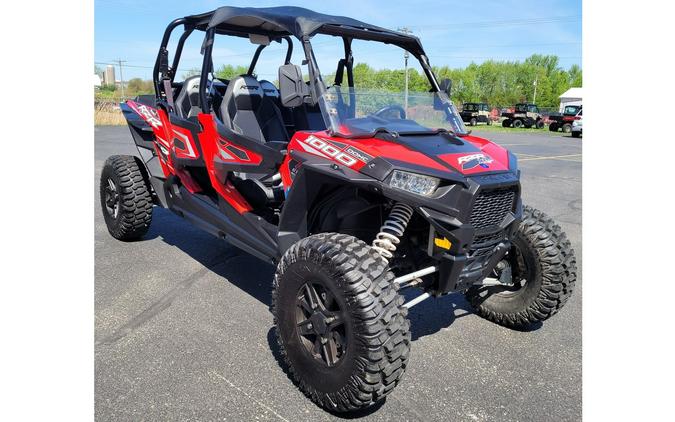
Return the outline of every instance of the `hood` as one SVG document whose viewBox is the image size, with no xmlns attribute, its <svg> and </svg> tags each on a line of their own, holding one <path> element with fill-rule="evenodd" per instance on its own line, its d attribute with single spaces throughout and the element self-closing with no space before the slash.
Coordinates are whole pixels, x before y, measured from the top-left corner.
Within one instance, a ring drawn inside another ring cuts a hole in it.
<svg viewBox="0 0 675 422">
<path fill-rule="evenodd" d="M 465 136 L 461 137 L 443 133 L 438 134 L 419 136 L 400 136 L 396 138 L 388 137 L 389 142 L 403 146 L 410 151 L 418 153 L 426 158 L 421 162 L 414 160 L 409 161 L 414 164 L 432 167 L 437 169 L 441 166 L 447 171 L 454 171 L 467 176 L 475 174 L 509 170 L 509 155 L 507 150 L 485 139 L 473 136 Z M 386 147 L 380 149 L 380 157 L 394 159 L 398 161 L 407 161 L 390 149 Z M 435 166 L 429 166 L 428 162 L 433 162 Z"/>
<path fill-rule="evenodd" d="M 488 173 L 509 171 L 510 156 L 507 150 L 485 139 L 473 136 L 455 136 L 447 133 L 394 137 L 388 134 L 380 134 L 372 138 L 348 138 L 332 137 L 325 132 L 305 133 L 298 132 L 294 139 L 304 151 L 327 158 L 340 157 L 339 161 L 343 164 L 354 161 L 350 167 L 358 171 L 375 159 L 387 161 L 400 167 L 410 163 L 412 171 L 424 173 L 426 168 L 431 174 L 440 176 L 444 173 L 467 176 Z"/>
</svg>

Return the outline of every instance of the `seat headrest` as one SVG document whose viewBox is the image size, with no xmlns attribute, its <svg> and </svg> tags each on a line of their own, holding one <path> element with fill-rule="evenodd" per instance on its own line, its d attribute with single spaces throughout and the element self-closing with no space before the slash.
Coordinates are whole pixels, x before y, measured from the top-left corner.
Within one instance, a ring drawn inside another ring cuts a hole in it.
<svg viewBox="0 0 675 422">
<path fill-rule="evenodd" d="M 274 84 L 266 80 L 262 80 L 259 82 L 265 96 L 267 97 L 276 98 L 278 99 L 280 96 L 279 90 L 277 88 Z"/>
<path fill-rule="evenodd" d="M 190 93 L 194 91 L 198 91 L 199 87 L 200 79 L 200 75 L 196 75 L 191 77 L 190 77 L 184 81 L 183 88 L 184 91 Z"/>
<path fill-rule="evenodd" d="M 263 97 L 263 90 L 258 81 L 254 77 L 245 75 L 234 78 L 229 82 L 232 87 L 232 100 L 236 106 L 237 110 L 254 110 L 258 108 Z"/>
</svg>

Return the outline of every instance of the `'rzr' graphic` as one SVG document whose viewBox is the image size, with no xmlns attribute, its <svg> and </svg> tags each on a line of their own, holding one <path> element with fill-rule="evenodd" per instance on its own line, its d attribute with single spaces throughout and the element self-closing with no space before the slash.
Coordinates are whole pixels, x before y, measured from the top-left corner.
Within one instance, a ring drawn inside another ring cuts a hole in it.
<svg viewBox="0 0 675 422">
<path fill-rule="evenodd" d="M 128 101 L 127 104 L 149 124 L 154 128 L 162 127 L 162 124 L 157 113 L 156 109 L 147 106 L 143 104 L 137 103 L 133 101 Z"/>
<path fill-rule="evenodd" d="M 366 164 L 368 155 L 357 150 L 352 147 L 342 150 L 330 143 L 314 136 L 309 136 L 305 141 L 298 141 L 302 148 L 309 153 L 323 157 L 333 159 L 346 166 L 350 167 L 360 161 Z"/>
<path fill-rule="evenodd" d="M 483 168 L 489 168 L 489 164 L 493 162 L 493 159 L 486 155 L 481 153 L 475 154 L 464 156 L 458 158 L 458 162 L 461 166 L 463 170 L 471 169 L 477 166 L 481 166 Z"/>
</svg>

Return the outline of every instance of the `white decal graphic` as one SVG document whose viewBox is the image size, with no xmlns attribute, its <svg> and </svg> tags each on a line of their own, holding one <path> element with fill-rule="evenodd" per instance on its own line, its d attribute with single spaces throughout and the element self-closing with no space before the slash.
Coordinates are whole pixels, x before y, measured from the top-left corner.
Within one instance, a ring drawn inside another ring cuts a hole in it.
<svg viewBox="0 0 675 422">
<path fill-rule="evenodd" d="M 337 148 L 333 145 L 325 141 L 314 136 L 310 136 L 304 141 L 299 141 L 300 146 L 307 152 L 326 158 L 332 158 L 344 165 L 350 167 L 357 163 L 358 159 Z"/>
</svg>

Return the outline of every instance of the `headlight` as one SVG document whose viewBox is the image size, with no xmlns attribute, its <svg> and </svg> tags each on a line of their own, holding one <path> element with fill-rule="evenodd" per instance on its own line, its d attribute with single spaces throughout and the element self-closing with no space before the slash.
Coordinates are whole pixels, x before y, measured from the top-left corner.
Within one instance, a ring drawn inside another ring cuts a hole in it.
<svg viewBox="0 0 675 422">
<path fill-rule="evenodd" d="M 391 187 L 403 190 L 420 195 L 428 196 L 434 193 L 440 181 L 438 178 L 411 173 L 403 171 L 394 170 L 389 183 Z"/>
<path fill-rule="evenodd" d="M 572 124 L 572 126 L 579 126 L 579 122 L 578 120 L 574 120 Z"/>
</svg>

